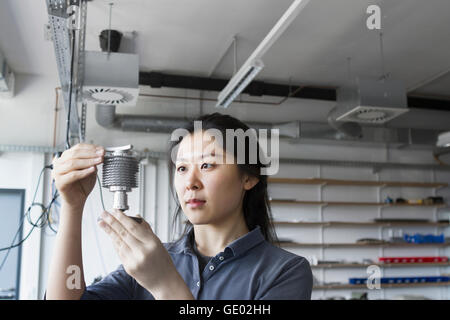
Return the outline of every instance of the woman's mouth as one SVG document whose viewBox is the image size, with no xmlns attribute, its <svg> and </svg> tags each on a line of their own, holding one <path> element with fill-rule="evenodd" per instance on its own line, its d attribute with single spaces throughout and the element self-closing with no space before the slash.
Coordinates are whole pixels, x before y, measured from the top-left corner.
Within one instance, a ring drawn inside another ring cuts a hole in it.
<svg viewBox="0 0 450 320">
<path fill-rule="evenodd" d="M 190 208 L 198 208 L 202 206 L 207 202 L 203 200 L 193 199 L 194 200 L 189 200 L 187 204 Z"/>
</svg>

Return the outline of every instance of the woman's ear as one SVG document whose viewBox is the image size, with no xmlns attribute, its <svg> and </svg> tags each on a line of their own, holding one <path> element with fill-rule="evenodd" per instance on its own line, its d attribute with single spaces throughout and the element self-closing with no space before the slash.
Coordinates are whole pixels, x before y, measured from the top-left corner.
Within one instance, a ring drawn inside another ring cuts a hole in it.
<svg viewBox="0 0 450 320">
<path fill-rule="evenodd" d="M 253 188 L 259 181 L 259 179 L 257 177 L 245 175 L 244 182 L 244 188 L 245 190 L 249 190 Z"/>
</svg>

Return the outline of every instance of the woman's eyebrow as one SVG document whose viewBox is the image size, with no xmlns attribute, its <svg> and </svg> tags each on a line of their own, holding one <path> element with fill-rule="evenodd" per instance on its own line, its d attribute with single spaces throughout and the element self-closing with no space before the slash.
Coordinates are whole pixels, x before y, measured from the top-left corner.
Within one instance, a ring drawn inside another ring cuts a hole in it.
<svg viewBox="0 0 450 320">
<path fill-rule="evenodd" d="M 221 156 L 221 154 L 218 154 L 212 153 L 210 154 L 202 154 L 201 159 L 211 157 Z M 177 160 L 177 162 L 180 161 L 186 161 L 186 159 L 182 157 L 181 158 L 177 158 L 176 162 Z"/>
</svg>

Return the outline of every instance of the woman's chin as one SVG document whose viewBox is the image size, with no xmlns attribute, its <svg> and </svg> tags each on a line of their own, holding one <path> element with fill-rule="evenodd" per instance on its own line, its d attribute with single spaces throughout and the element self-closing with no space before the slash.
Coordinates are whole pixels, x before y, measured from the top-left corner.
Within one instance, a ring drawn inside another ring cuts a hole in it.
<svg viewBox="0 0 450 320">
<path fill-rule="evenodd" d="M 193 225 L 199 225 L 208 224 L 209 222 L 209 220 L 207 218 L 203 217 L 195 216 L 197 217 L 188 217 L 189 222 Z"/>
</svg>

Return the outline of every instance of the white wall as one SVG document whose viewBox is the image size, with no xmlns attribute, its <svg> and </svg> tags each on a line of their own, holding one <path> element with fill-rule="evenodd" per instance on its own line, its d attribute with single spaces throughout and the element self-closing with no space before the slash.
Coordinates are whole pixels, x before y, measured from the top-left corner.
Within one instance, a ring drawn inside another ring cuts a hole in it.
<svg viewBox="0 0 450 320">
<path fill-rule="evenodd" d="M 17 74 L 15 84 L 16 88 L 14 97 L 10 99 L 0 98 L 0 144 L 39 145 L 51 146 L 53 141 L 54 105 L 55 107 L 55 88 L 59 86 L 57 79 L 53 77 L 47 77 Z"/>
<path fill-rule="evenodd" d="M 53 132 L 55 95 L 54 89 L 59 83 L 53 78 L 17 75 L 18 92 L 14 99 L 0 101 L 0 144 L 11 144 L 51 146 L 53 142 Z M 144 168 L 145 186 L 142 190 L 136 189 L 129 195 L 131 213 L 141 213 L 151 224 L 162 241 L 169 241 L 169 222 L 174 203 L 169 203 L 168 178 L 164 160 L 156 163 L 149 162 Z M 313 144 L 292 144 L 282 141 L 280 147 L 280 156 L 288 158 L 309 158 L 375 161 L 394 161 L 429 163 L 433 161 L 429 150 L 391 150 L 387 152 L 385 148 Z M 96 276 L 105 274 L 115 269 L 119 263 L 109 240 L 95 224 L 96 217 L 102 209 L 97 185 L 88 200 L 84 213 L 83 228 L 83 256 L 85 267 L 86 284 L 90 284 Z M 48 276 L 48 268 L 54 237 L 39 230 L 35 230 L 32 237 L 25 243 L 23 252 L 21 298 L 33 299 L 42 297 Z M 332 104 L 290 99 L 287 103 L 277 107 L 236 104 L 229 109 L 221 112 L 235 116 L 242 120 L 253 121 L 281 122 L 290 119 L 315 120 L 329 110 Z M 30 195 L 36 184 L 39 173 L 44 164 L 52 161 L 40 154 L 20 153 L 5 153 L 0 156 L 0 188 L 25 188 L 27 196 L 26 207 L 31 202 Z M 165 134 L 131 133 L 105 129 L 97 125 L 94 118 L 94 107 L 88 106 L 86 141 L 106 146 L 117 146 L 131 143 L 139 150 L 146 148 L 153 151 L 165 151 L 169 136 Z M 178 117 L 192 117 L 198 115 L 202 107 L 204 113 L 217 111 L 211 102 L 202 105 L 197 101 L 172 100 L 142 97 L 135 108 L 117 108 L 118 113 L 151 114 Z M 367 169 L 346 169 L 331 167 L 282 165 L 278 176 L 297 177 L 317 176 L 319 170 L 323 177 L 347 179 L 374 179 L 373 173 Z M 407 171 L 382 171 L 380 179 L 430 180 L 431 174 Z M 278 235 L 319 240 L 318 229 L 281 228 Z M 361 230 L 368 233 L 370 229 L 352 230 L 328 230 L 324 235 L 338 242 L 349 241 L 360 235 Z M 356 210 L 342 211 L 326 208 L 323 217 L 333 219 L 363 219 Z M 289 210 L 274 208 L 276 215 L 303 214 L 307 217 L 317 217 L 317 208 L 293 208 Z M 142 92 L 188 96 L 199 96 L 198 92 L 190 90 L 153 90 L 143 87 Z M 289 193 L 302 194 L 305 198 L 317 196 L 317 190 L 307 190 L 303 188 L 281 188 L 283 196 Z M 57 142 L 62 143 L 64 135 L 64 111 L 58 115 Z M 348 278 L 348 271 L 325 272 L 325 281 Z M 317 103 L 316 114 L 299 116 L 302 105 Z M 422 292 L 435 298 L 442 298 L 444 289 L 429 288 Z M 349 194 L 340 189 L 335 189 L 323 196 L 339 198 Z M 360 189 L 351 194 L 372 199 L 374 191 Z M 293 249 L 292 251 L 304 256 L 318 255 L 317 250 Z M 48 176 L 46 182 L 47 189 L 39 193 L 40 200 L 50 201 Z M 112 195 L 108 190 L 102 190 L 107 209 L 112 204 Z M 326 252 L 330 258 L 344 254 L 344 249 L 336 250 Z M 379 252 L 357 252 L 356 256 L 373 257 Z M 448 176 L 436 172 L 436 181 L 448 181 Z M 396 294 L 402 289 L 388 289 L 386 297 Z M 328 291 L 326 295 L 340 295 L 338 291 Z M 377 212 L 367 212 L 368 216 L 373 217 Z M 216 97 L 211 92 L 205 97 Z M 315 293 L 314 298 L 322 296 Z"/>
</svg>

